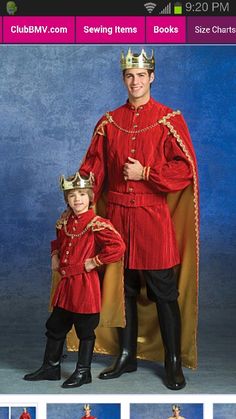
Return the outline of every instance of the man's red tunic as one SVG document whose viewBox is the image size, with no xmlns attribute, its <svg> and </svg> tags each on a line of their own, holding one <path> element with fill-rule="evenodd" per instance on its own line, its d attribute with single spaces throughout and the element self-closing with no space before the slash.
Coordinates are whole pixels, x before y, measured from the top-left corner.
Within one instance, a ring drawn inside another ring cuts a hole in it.
<svg viewBox="0 0 236 419">
<path fill-rule="evenodd" d="M 176 241 L 174 228 L 167 202 L 167 193 L 185 189 L 192 182 L 192 170 L 190 162 L 173 135 L 172 136 L 166 126 L 158 122 L 163 116 L 174 111 L 155 101 L 151 98 L 148 103 L 136 109 L 128 102 L 114 111 L 110 112 L 113 122 L 105 117 L 100 120 L 96 128 L 94 137 L 80 169 L 81 174 L 88 175 L 91 170 L 94 174 L 96 182 L 95 193 L 97 200 L 105 186 L 107 190 L 107 215 L 126 242 L 125 266 L 131 269 L 167 269 L 180 263 L 180 257 Z M 147 167 L 147 179 L 142 181 L 125 181 L 123 173 L 124 164 L 128 162 L 128 157 L 132 157 Z M 183 128 L 187 133 L 187 127 L 182 117 L 178 114 L 173 119 L 179 119 Z"/>
</svg>

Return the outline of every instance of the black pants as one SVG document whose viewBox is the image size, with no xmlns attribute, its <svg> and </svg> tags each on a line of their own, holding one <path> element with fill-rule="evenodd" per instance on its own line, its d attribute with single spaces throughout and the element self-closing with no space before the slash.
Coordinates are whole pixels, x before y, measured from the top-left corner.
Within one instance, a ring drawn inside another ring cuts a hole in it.
<svg viewBox="0 0 236 419">
<path fill-rule="evenodd" d="M 177 287 L 176 272 L 174 268 L 168 268 L 170 269 L 156 270 L 144 270 L 140 271 L 131 269 L 125 269 L 124 277 L 125 289 L 125 297 L 137 297 L 140 292 L 141 286 L 141 275 L 145 282 L 147 290 L 147 295 L 148 299 L 154 302 L 163 301 L 168 302 L 177 300 L 179 294 Z"/>
<path fill-rule="evenodd" d="M 74 324 L 77 336 L 81 340 L 94 340 L 95 336 L 94 331 L 98 325 L 99 321 L 100 315 L 99 313 L 86 314 L 74 313 L 63 309 L 59 307 L 54 307 L 53 311 L 46 323 L 47 333 L 46 331 L 46 336 L 55 340 L 61 340 L 65 339 L 66 335 L 71 329 Z"/>
</svg>

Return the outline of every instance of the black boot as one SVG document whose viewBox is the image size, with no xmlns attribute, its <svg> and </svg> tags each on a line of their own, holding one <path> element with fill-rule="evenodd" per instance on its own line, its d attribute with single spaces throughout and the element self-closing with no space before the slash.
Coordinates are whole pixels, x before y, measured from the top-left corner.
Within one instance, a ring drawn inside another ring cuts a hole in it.
<svg viewBox="0 0 236 419">
<path fill-rule="evenodd" d="M 137 313 L 137 305 L 135 297 L 126 297 L 125 301 L 126 307 L 126 328 L 118 328 L 118 333 L 120 349 L 120 353 L 118 357 L 111 367 L 109 367 L 102 371 L 99 375 L 99 379 L 109 379 L 116 378 L 120 377 L 123 373 L 128 372 L 132 372 L 137 370 L 137 362 L 136 358 L 137 346 L 137 332 L 138 328 Z"/>
<path fill-rule="evenodd" d="M 56 340 L 49 338 L 47 340 L 43 363 L 41 367 L 33 373 L 27 374 L 22 378 L 28 381 L 51 380 L 61 380 L 61 374 L 60 365 L 63 348 L 64 344 L 64 340 Z"/>
<path fill-rule="evenodd" d="M 172 390 L 179 390 L 183 388 L 186 384 L 182 369 L 181 362 L 181 353 L 180 349 L 181 345 L 180 343 L 181 335 L 181 321 L 179 308 L 177 300 L 175 301 L 167 302 L 161 301 L 157 303 L 157 308 L 161 332 L 165 353 L 165 367 L 166 377 L 165 381 L 166 387 Z"/>
<path fill-rule="evenodd" d="M 75 371 L 72 374 L 62 385 L 63 388 L 70 388 L 79 387 L 84 384 L 91 383 L 92 379 L 91 372 L 91 367 L 90 369 L 92 359 L 94 346 L 95 342 L 95 338 L 91 340 L 81 340 L 79 346 L 78 356 L 78 360 Z"/>
</svg>

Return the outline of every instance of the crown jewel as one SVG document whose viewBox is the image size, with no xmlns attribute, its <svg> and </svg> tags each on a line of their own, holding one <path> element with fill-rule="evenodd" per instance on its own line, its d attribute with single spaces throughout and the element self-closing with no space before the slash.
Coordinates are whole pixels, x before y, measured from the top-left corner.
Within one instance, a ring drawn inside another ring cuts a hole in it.
<svg viewBox="0 0 236 419">
<path fill-rule="evenodd" d="M 66 179 L 64 175 L 63 174 L 60 178 L 60 186 L 62 191 L 76 189 L 78 189 L 93 188 L 94 182 L 94 175 L 91 171 L 89 177 L 90 178 L 82 178 L 79 172 L 77 172 L 72 176 Z"/>
<path fill-rule="evenodd" d="M 140 54 L 134 53 L 133 54 L 130 48 L 129 48 L 126 57 L 122 51 L 120 61 L 121 67 L 121 69 L 124 70 L 132 68 L 138 68 L 154 70 L 155 68 L 155 60 L 153 50 L 152 51 L 152 56 L 148 57 L 144 49 L 142 49 Z"/>
</svg>

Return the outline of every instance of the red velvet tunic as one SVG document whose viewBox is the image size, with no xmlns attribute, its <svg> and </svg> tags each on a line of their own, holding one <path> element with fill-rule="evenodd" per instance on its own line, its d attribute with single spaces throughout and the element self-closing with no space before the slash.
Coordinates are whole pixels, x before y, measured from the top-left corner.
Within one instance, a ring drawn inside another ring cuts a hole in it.
<svg viewBox="0 0 236 419">
<path fill-rule="evenodd" d="M 99 198 L 103 189 L 108 190 L 107 216 L 122 236 L 126 245 L 125 266 L 134 269 L 164 269 L 180 264 L 180 259 L 176 241 L 174 228 L 167 203 L 167 193 L 185 189 L 192 181 L 192 169 L 186 156 L 178 144 L 175 138 L 164 124 L 156 122 L 173 110 L 155 101 L 151 98 L 148 103 L 136 109 L 128 103 L 109 113 L 116 123 L 108 122 L 105 115 L 98 123 L 90 146 L 79 170 L 83 175 L 87 175 L 90 171 L 94 172 L 96 184 L 95 189 L 95 200 Z M 125 181 L 123 173 L 124 164 L 128 161 L 128 156 L 138 160 L 142 165 L 148 168 L 148 179 L 140 181 Z M 189 138 L 188 130 L 182 116 L 177 114 L 174 118 L 185 133 L 185 136 Z M 152 128 L 146 128 L 154 124 Z"/>
<path fill-rule="evenodd" d="M 101 300 L 100 283 L 98 273 L 95 269 L 90 272 L 85 272 L 84 263 L 86 259 L 95 257 L 98 265 L 108 264 L 122 259 L 124 253 L 125 247 L 124 243 L 120 235 L 114 228 L 109 221 L 101 217 L 97 217 L 93 224 L 79 237 L 75 237 L 86 229 L 95 216 L 94 211 L 91 209 L 86 212 L 77 216 L 71 212 L 67 221 L 66 230 L 61 222 L 56 225 L 61 228 L 57 230 L 57 239 L 51 243 L 51 247 L 52 251 L 58 250 L 60 259 L 60 274 L 63 276 L 59 283 L 53 298 L 52 305 L 77 313 L 96 313 L 100 312 L 101 306 Z"/>
<path fill-rule="evenodd" d="M 31 417 L 29 413 L 27 412 L 23 412 L 20 417 L 20 419 L 31 419 Z"/>
</svg>

